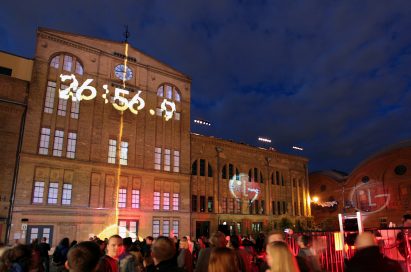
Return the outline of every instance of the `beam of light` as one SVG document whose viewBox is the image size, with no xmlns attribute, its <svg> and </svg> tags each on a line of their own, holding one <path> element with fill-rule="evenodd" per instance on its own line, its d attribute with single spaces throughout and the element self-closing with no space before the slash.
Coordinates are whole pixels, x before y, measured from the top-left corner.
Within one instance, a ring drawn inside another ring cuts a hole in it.
<svg viewBox="0 0 411 272">
<path fill-rule="evenodd" d="M 264 142 L 271 143 L 271 139 L 263 137 L 259 137 L 258 140 L 262 142 Z"/>
<path fill-rule="evenodd" d="M 205 120 L 201 119 L 195 119 L 194 122 L 200 125 L 211 126 L 211 123 Z"/>
<path fill-rule="evenodd" d="M 296 150 L 303 151 L 304 149 L 300 147 L 296 146 L 291 147 Z"/>
</svg>

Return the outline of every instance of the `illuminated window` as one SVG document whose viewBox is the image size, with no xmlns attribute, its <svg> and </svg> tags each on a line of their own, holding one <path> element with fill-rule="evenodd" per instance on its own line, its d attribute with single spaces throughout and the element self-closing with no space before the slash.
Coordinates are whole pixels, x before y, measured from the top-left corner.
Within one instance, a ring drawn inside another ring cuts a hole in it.
<svg viewBox="0 0 411 272">
<path fill-rule="evenodd" d="M 33 203 L 43 203 L 44 189 L 44 182 L 40 181 L 36 181 L 34 184 L 33 201 Z"/>
<path fill-rule="evenodd" d="M 69 73 L 72 69 L 73 62 L 73 58 L 70 56 L 65 55 L 64 57 L 63 68 L 65 71 L 69 71 Z"/>
<path fill-rule="evenodd" d="M 120 188 L 118 192 L 118 207 L 120 208 L 124 208 L 126 207 L 127 193 L 127 189 L 121 188 Z"/>
<path fill-rule="evenodd" d="M 50 129 L 48 128 L 42 128 L 41 132 L 40 141 L 39 150 L 39 154 L 47 155 L 48 154 L 48 150 L 50 137 Z"/>
<path fill-rule="evenodd" d="M 161 168 L 161 154 L 162 152 L 161 148 L 157 147 L 155 148 L 154 165 L 154 169 L 156 170 L 160 170 Z"/>
<path fill-rule="evenodd" d="M 205 212 L 205 196 L 200 196 L 200 212 Z"/>
<path fill-rule="evenodd" d="M 168 220 L 163 220 L 163 231 L 162 235 L 168 237 L 170 236 L 170 221 Z"/>
<path fill-rule="evenodd" d="M 108 159 L 108 163 L 115 164 L 116 160 L 116 155 L 117 141 L 113 139 L 109 139 Z"/>
<path fill-rule="evenodd" d="M 128 224 L 129 222 L 128 231 L 129 231 L 128 236 L 131 237 L 133 242 L 136 241 L 138 232 L 138 222 L 136 221 L 129 221 Z"/>
<path fill-rule="evenodd" d="M 171 100 L 172 98 L 172 87 L 168 85 L 164 86 L 166 87 L 166 98 Z"/>
<path fill-rule="evenodd" d="M 78 101 L 71 101 L 71 109 L 70 114 L 71 118 L 76 119 L 80 118 L 79 117 L 79 112 L 80 102 Z"/>
<path fill-rule="evenodd" d="M 46 96 L 45 99 L 44 112 L 48 113 L 52 113 L 53 111 L 54 103 L 56 88 L 56 82 L 50 81 L 48 81 L 47 86 Z"/>
<path fill-rule="evenodd" d="M 174 89 L 174 100 L 180 102 L 181 100 L 179 91 L 176 89 Z"/>
<path fill-rule="evenodd" d="M 154 210 L 159 210 L 160 208 L 160 192 L 154 192 L 154 196 L 153 207 Z"/>
<path fill-rule="evenodd" d="M 62 201 L 62 205 L 69 205 L 71 204 L 72 192 L 72 184 L 64 183 L 66 184 L 63 184 Z"/>
<path fill-rule="evenodd" d="M 175 172 L 179 172 L 180 159 L 180 155 L 179 151 L 176 151 L 175 149 L 174 154 L 173 170 Z"/>
<path fill-rule="evenodd" d="M 58 192 L 58 183 L 54 182 L 50 182 L 49 184 L 48 197 L 48 204 L 57 204 Z"/>
<path fill-rule="evenodd" d="M 66 116 L 67 103 L 67 99 L 63 99 L 59 98 L 58 101 L 58 109 L 57 114 L 61 116 Z M 61 89 L 65 89 L 69 87 L 68 86 L 61 84 Z"/>
<path fill-rule="evenodd" d="M 52 60 L 50 64 L 50 68 L 51 67 L 58 69 L 60 64 L 60 56 L 55 56 Z"/>
<path fill-rule="evenodd" d="M 138 221 L 130 220 L 119 220 L 118 223 L 119 235 L 123 238 L 129 237 L 132 238 L 133 243 L 137 238 L 138 230 Z"/>
<path fill-rule="evenodd" d="M 163 210 L 169 210 L 170 208 L 170 193 L 163 193 Z"/>
<path fill-rule="evenodd" d="M 75 158 L 76 147 L 77 133 L 73 132 L 69 132 L 68 135 L 67 150 L 66 157 L 69 158 Z"/>
<path fill-rule="evenodd" d="M 179 209 L 179 193 L 173 193 L 173 209 L 174 211 L 178 211 Z"/>
<path fill-rule="evenodd" d="M 119 236 L 123 237 L 121 238 L 126 238 L 128 236 L 127 233 L 127 221 L 123 220 L 119 220 L 118 228 L 118 232 Z"/>
<path fill-rule="evenodd" d="M 179 119 L 180 121 L 180 113 L 179 112 L 175 112 L 174 115 L 174 119 L 178 121 Z"/>
<path fill-rule="evenodd" d="M 166 84 L 162 85 L 157 89 L 157 96 L 161 97 L 165 97 L 166 99 L 171 100 L 178 102 L 182 101 L 181 100 L 181 95 L 179 90 L 173 86 Z"/>
<path fill-rule="evenodd" d="M 80 74 L 78 75 L 83 75 L 83 71 L 84 73 L 82 65 L 77 61 L 76 62 L 76 68 L 75 73 Z"/>
<path fill-rule="evenodd" d="M 197 195 L 192 195 L 192 204 L 191 202 L 192 206 L 192 212 L 197 212 Z"/>
<path fill-rule="evenodd" d="M 170 157 L 170 153 L 171 155 L 170 149 L 165 149 L 164 156 L 164 170 L 166 171 L 170 171 L 170 163 L 171 165 Z"/>
<path fill-rule="evenodd" d="M 163 91 L 164 87 L 162 86 L 160 86 L 157 91 L 157 96 L 162 97 L 163 97 L 163 95 L 164 89 Z"/>
<path fill-rule="evenodd" d="M 175 220 L 173 220 L 173 228 L 172 232 L 173 230 L 173 235 L 177 237 L 179 236 L 179 221 Z"/>
<path fill-rule="evenodd" d="M 141 208 L 139 207 L 140 203 L 140 190 L 137 190 L 133 189 L 132 192 L 132 208 Z"/>
<path fill-rule="evenodd" d="M 64 135 L 64 131 L 60 130 L 56 130 L 55 133 L 54 138 L 53 155 L 54 156 L 62 157 L 63 143 Z"/>
<path fill-rule="evenodd" d="M 128 142 L 123 141 L 121 142 L 120 159 L 120 164 L 123 165 L 127 165 L 128 163 Z"/>
<path fill-rule="evenodd" d="M 208 212 L 213 212 L 214 205 L 212 204 L 214 204 L 213 201 L 213 197 L 208 197 L 208 203 L 207 208 L 208 206 Z"/>
<path fill-rule="evenodd" d="M 153 227 L 153 238 L 157 238 L 160 234 L 160 220 L 155 219 L 155 221 L 154 219 L 152 225 Z"/>
</svg>

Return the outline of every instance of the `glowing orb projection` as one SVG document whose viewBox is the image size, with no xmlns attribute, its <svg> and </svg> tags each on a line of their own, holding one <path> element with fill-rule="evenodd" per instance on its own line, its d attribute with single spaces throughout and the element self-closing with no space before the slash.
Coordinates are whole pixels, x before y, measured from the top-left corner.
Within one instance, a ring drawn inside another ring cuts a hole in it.
<svg viewBox="0 0 411 272">
<path fill-rule="evenodd" d="M 386 208 L 389 204 L 390 200 L 390 194 L 384 192 L 383 186 L 381 182 L 374 180 L 370 180 L 370 182 L 365 183 L 363 182 L 357 185 L 351 192 L 349 198 L 353 207 L 358 211 L 365 215 L 376 213 L 381 211 Z"/>
<path fill-rule="evenodd" d="M 129 99 L 130 91 L 120 88 L 114 88 L 114 96 L 110 96 L 110 91 L 107 84 L 102 85 L 104 92 L 101 96 L 106 104 L 110 102 L 115 109 L 119 111 L 126 111 L 127 109 L 134 114 L 136 114 L 145 107 L 145 101 L 140 96 L 143 91 L 139 90 Z M 87 79 L 80 85 L 74 74 L 68 75 L 61 74 L 60 76 L 61 82 L 71 81 L 70 85 L 64 89 L 59 89 L 59 98 L 67 100 L 71 97 L 72 101 L 91 100 L 97 96 L 97 92 L 96 88 L 90 85 L 93 81 L 93 79 Z M 175 103 L 166 99 L 164 99 L 161 104 L 161 110 L 166 121 L 170 120 L 176 110 Z M 150 110 L 150 114 L 153 115 L 152 110 Z"/>
<path fill-rule="evenodd" d="M 229 189 L 234 198 L 239 202 L 242 198 L 246 198 L 250 200 L 250 203 L 253 203 L 258 197 L 261 191 L 260 188 L 259 183 L 252 181 L 254 180 L 249 181 L 249 176 L 245 174 L 241 173 L 240 175 L 234 175 L 229 181 Z"/>
</svg>

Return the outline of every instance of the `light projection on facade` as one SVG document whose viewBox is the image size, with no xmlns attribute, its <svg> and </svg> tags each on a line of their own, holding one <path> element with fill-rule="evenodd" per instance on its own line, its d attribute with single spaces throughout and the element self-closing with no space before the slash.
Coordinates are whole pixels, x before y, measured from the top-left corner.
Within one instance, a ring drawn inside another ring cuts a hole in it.
<svg viewBox="0 0 411 272">
<path fill-rule="evenodd" d="M 110 91 L 108 85 L 104 84 L 103 86 L 104 92 L 101 96 L 106 104 L 110 102 L 115 109 L 122 112 L 128 109 L 134 114 L 136 114 L 145 107 L 145 102 L 140 96 L 142 92 L 140 89 L 131 99 L 126 98 L 131 94 L 128 90 L 116 87 L 114 90 L 114 96 L 110 96 Z M 86 79 L 79 88 L 79 83 L 74 74 L 68 75 L 60 74 L 61 82 L 71 81 L 70 85 L 64 89 L 59 89 L 59 98 L 68 100 L 71 96 L 72 101 L 91 100 L 97 97 L 97 89 L 89 84 L 93 83 L 93 79 Z M 161 104 L 161 111 L 166 121 L 170 120 L 173 116 L 176 109 L 175 102 L 164 99 Z M 155 111 L 151 109 L 150 112 Z"/>
<path fill-rule="evenodd" d="M 259 185 L 259 183 L 253 181 L 249 182 L 249 176 L 245 174 L 242 173 L 238 175 L 234 175 L 229 181 L 229 188 L 230 192 L 234 198 L 238 201 L 241 201 L 241 199 L 248 199 L 250 204 L 257 200 L 259 195 L 261 191 Z"/>
<path fill-rule="evenodd" d="M 356 186 L 351 192 L 349 198 L 351 204 L 357 211 L 361 211 L 363 215 L 373 214 L 381 211 L 389 205 L 390 201 L 390 194 L 385 192 L 382 183 L 377 182 L 372 180 L 372 181 L 365 183 L 361 183 Z"/>
</svg>

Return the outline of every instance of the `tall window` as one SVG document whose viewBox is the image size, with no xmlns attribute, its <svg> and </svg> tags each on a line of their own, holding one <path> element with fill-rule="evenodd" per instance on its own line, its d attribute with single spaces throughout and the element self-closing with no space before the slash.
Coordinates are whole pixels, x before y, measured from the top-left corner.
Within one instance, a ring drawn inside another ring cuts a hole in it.
<svg viewBox="0 0 411 272">
<path fill-rule="evenodd" d="M 40 141 L 39 150 L 39 154 L 47 155 L 48 154 L 48 150 L 50 138 L 50 128 L 42 128 L 41 132 Z"/>
<path fill-rule="evenodd" d="M 180 92 L 176 87 L 166 84 L 164 84 L 159 87 L 157 91 L 157 95 L 160 97 L 164 97 L 170 100 L 175 100 L 173 101 L 179 102 L 181 101 L 181 97 Z"/>
<path fill-rule="evenodd" d="M 55 95 L 56 89 L 56 82 L 50 81 L 48 81 L 47 86 L 46 96 L 45 99 L 44 112 L 49 113 L 53 113 Z"/>
<path fill-rule="evenodd" d="M 192 204 L 191 202 L 192 206 L 192 212 L 197 212 L 197 195 L 192 195 L 192 202 L 191 200 Z"/>
<path fill-rule="evenodd" d="M 76 147 L 77 133 L 73 132 L 69 132 L 68 135 L 67 150 L 66 157 L 69 158 L 75 158 Z"/>
<path fill-rule="evenodd" d="M 57 114 L 61 116 L 66 116 L 67 105 L 67 101 L 69 100 L 65 99 L 59 98 L 58 103 L 58 109 Z M 65 89 L 69 87 L 61 83 L 61 89 Z"/>
<path fill-rule="evenodd" d="M 155 238 L 157 238 L 160 234 L 160 220 L 155 219 L 154 221 L 153 219 L 153 225 L 152 223 L 153 229 L 153 235 L 151 235 Z"/>
<path fill-rule="evenodd" d="M 154 169 L 156 170 L 160 170 L 161 168 L 161 148 L 157 147 L 155 148 L 154 165 Z"/>
<path fill-rule="evenodd" d="M 83 71 L 84 73 L 82 65 L 77 61 L 76 60 L 76 65 L 75 72 L 80 75 L 83 75 Z"/>
<path fill-rule="evenodd" d="M 163 193 L 163 210 L 169 210 L 170 208 L 170 193 Z"/>
<path fill-rule="evenodd" d="M 109 139 L 108 159 L 108 163 L 115 164 L 116 160 L 116 153 L 117 141 L 113 139 Z"/>
<path fill-rule="evenodd" d="M 33 203 L 43 203 L 44 189 L 44 182 L 40 181 L 35 181 L 34 186 L 33 199 Z"/>
<path fill-rule="evenodd" d="M 173 220 L 173 227 L 172 232 L 173 230 L 173 235 L 177 237 L 179 236 L 179 221 L 175 220 Z"/>
<path fill-rule="evenodd" d="M 137 190 L 133 189 L 132 192 L 132 208 L 141 208 L 139 207 L 140 203 L 140 190 Z"/>
<path fill-rule="evenodd" d="M 50 63 L 50 66 L 54 68 L 58 69 L 60 64 L 60 56 L 55 56 Z"/>
<path fill-rule="evenodd" d="M 200 212 L 205 212 L 205 196 L 200 196 Z"/>
<path fill-rule="evenodd" d="M 55 133 L 54 138 L 53 155 L 54 156 L 62 157 L 63 143 L 64 135 L 64 131 L 60 130 L 56 130 Z"/>
<path fill-rule="evenodd" d="M 166 171 L 170 171 L 170 163 L 171 165 L 170 157 L 170 153 L 171 155 L 170 149 L 165 149 L 164 156 L 164 170 Z"/>
<path fill-rule="evenodd" d="M 64 183 L 66 184 L 63 184 L 62 201 L 62 205 L 69 205 L 71 204 L 72 192 L 72 184 Z"/>
<path fill-rule="evenodd" d="M 71 101 L 71 107 L 70 114 L 71 118 L 76 119 L 80 118 L 79 117 L 79 112 L 80 102 L 78 101 Z"/>
<path fill-rule="evenodd" d="M 65 71 L 69 71 L 69 73 L 72 69 L 73 59 L 71 56 L 65 55 L 64 57 L 63 68 Z"/>
<path fill-rule="evenodd" d="M 275 201 L 272 201 L 272 214 L 275 215 L 276 215 L 276 206 Z"/>
<path fill-rule="evenodd" d="M 163 234 L 161 235 L 168 237 L 170 236 L 170 221 L 168 220 L 163 220 Z"/>
<path fill-rule="evenodd" d="M 254 201 L 255 210 L 255 214 L 260 214 L 259 201 L 257 200 Z"/>
<path fill-rule="evenodd" d="M 128 161 L 128 142 L 123 141 L 121 142 L 120 159 L 120 164 L 123 165 L 127 165 Z"/>
<path fill-rule="evenodd" d="M 173 171 L 175 172 L 179 172 L 180 156 L 180 155 L 179 151 L 176 151 L 175 149 L 174 154 L 174 160 Z"/>
<path fill-rule="evenodd" d="M 118 194 L 118 207 L 120 208 L 124 208 L 126 207 L 127 193 L 127 189 L 123 188 L 120 188 Z"/>
<path fill-rule="evenodd" d="M 207 204 L 208 208 L 208 212 L 213 212 L 214 203 L 213 202 L 213 197 L 208 197 L 208 206 Z"/>
<path fill-rule="evenodd" d="M 58 194 L 58 183 L 56 182 L 51 182 L 49 183 L 48 198 L 48 204 L 57 204 Z"/>
<path fill-rule="evenodd" d="M 159 210 L 160 208 L 160 192 L 154 192 L 154 196 L 153 207 L 154 210 Z"/>
<path fill-rule="evenodd" d="M 173 193 L 173 209 L 174 211 L 178 211 L 179 209 L 179 193 Z"/>
</svg>

